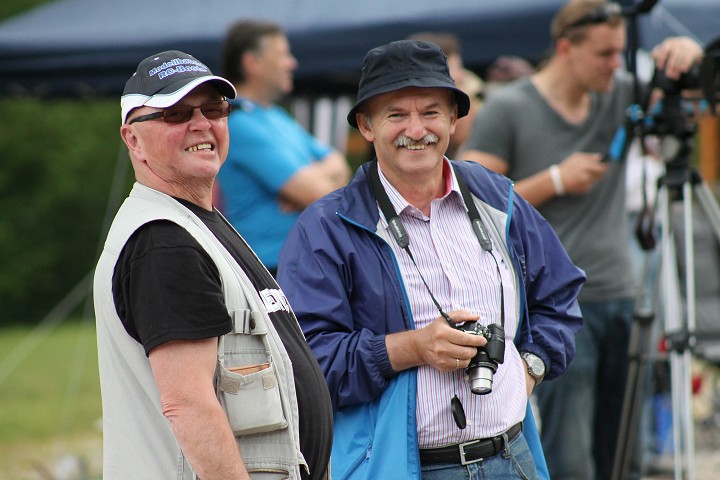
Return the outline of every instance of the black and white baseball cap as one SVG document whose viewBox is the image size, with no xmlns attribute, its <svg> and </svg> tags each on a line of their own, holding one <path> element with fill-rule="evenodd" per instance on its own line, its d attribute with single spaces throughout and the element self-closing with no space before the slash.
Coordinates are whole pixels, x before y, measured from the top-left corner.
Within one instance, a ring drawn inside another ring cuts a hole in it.
<svg viewBox="0 0 720 480">
<path fill-rule="evenodd" d="M 133 109 L 143 106 L 162 108 L 168 107 L 175 104 L 197 86 L 206 82 L 212 82 L 223 96 L 232 99 L 236 97 L 236 90 L 230 81 L 218 76 L 214 76 L 207 66 L 190 55 L 180 51 L 173 50 L 162 52 L 151 56 L 143 60 L 138 66 L 136 71 L 127 82 L 121 98 L 122 121 L 126 124 L 128 115 Z"/>
</svg>

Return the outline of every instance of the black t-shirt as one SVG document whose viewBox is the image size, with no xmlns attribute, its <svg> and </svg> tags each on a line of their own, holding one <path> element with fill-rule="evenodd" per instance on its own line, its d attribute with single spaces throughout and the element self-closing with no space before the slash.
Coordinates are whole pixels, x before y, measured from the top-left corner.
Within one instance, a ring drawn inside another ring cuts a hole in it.
<svg viewBox="0 0 720 480">
<path fill-rule="evenodd" d="M 144 346 L 146 353 L 169 340 L 203 339 L 222 335 L 231 331 L 232 325 L 224 300 L 218 269 L 207 253 L 185 229 L 170 221 L 156 221 L 144 225 L 131 236 L 122 251 L 113 276 L 113 294 L 117 311 L 129 335 Z M 300 447 L 311 472 L 310 479 L 323 479 L 329 462 L 332 433 L 332 408 L 327 386 L 319 366 L 303 335 L 294 315 L 279 305 L 268 307 L 269 316 L 283 343 L 292 362 L 299 413 L 299 427 Z M 263 296 L 262 291 L 279 290 L 279 286 L 247 245 L 227 222 L 215 211 L 209 212 L 193 204 L 179 200 L 202 220 L 244 270 L 262 298 L 273 298 L 272 294 Z"/>
</svg>

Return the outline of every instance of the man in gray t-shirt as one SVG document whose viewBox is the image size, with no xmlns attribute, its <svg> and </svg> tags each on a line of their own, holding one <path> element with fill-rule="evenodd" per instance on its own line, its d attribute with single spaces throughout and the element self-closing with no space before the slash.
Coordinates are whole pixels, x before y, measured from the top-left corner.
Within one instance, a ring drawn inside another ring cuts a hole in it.
<svg viewBox="0 0 720 480">
<path fill-rule="evenodd" d="M 577 0 L 569 3 L 558 12 L 553 21 L 551 30 L 555 52 L 544 68 L 529 78 L 519 80 L 492 95 L 475 118 L 472 132 L 464 153 L 459 158 L 477 161 L 516 180 L 516 192 L 537 207 L 553 227 L 574 262 L 586 272 L 587 281 L 579 297 L 585 325 L 576 336 L 576 356 L 566 373 L 556 380 L 539 385 L 536 391 L 542 419 L 543 444 L 552 480 L 604 480 L 611 476 L 626 379 L 628 343 L 632 318 L 635 283 L 630 261 L 625 204 L 625 165 L 621 162 L 602 162 L 618 129 L 624 123 L 626 107 L 633 101 L 631 78 L 617 74 L 626 41 L 625 25 L 619 6 L 600 0 Z M 652 51 L 656 64 L 674 79 L 702 57 L 702 48 L 688 38 L 671 38 Z"/>
</svg>

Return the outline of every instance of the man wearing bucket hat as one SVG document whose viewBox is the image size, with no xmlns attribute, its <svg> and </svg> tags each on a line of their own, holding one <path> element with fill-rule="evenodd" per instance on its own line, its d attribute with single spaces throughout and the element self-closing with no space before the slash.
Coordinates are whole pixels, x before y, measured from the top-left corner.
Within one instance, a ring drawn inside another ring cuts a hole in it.
<svg viewBox="0 0 720 480">
<path fill-rule="evenodd" d="M 231 83 L 212 74 L 204 64 L 182 51 L 165 51 L 144 59 L 127 83 L 121 100 L 122 116 L 121 136 L 127 146 L 137 182 L 115 217 L 95 272 L 94 291 L 103 410 L 104 459 L 103 466 L 105 480 L 136 478 L 195 480 L 268 478 L 325 479 L 327 474 L 332 438 L 331 403 L 321 371 L 305 340 L 282 291 L 245 242 L 212 206 L 213 181 L 228 152 L 228 100 L 237 94 Z"/>
<path fill-rule="evenodd" d="M 437 44 L 403 39 L 374 49 L 365 56 L 356 104 L 348 114 L 348 122 L 373 144 L 377 159 L 362 166 L 348 185 L 315 202 L 300 217 L 281 252 L 279 278 L 328 382 L 335 413 L 335 432 L 332 458 L 333 478 L 426 478 L 537 478 L 543 464 L 541 452 L 531 456 L 527 441 L 538 442 L 533 421 L 526 421 L 528 396 L 537 382 L 560 375 L 574 356 L 574 334 L 582 323 L 575 299 L 585 277 L 569 260 L 551 228 L 528 203 L 514 195 L 510 181 L 474 163 L 450 161 L 443 156 L 458 117 L 467 114 L 469 99 L 450 78 L 445 57 Z"/>
</svg>

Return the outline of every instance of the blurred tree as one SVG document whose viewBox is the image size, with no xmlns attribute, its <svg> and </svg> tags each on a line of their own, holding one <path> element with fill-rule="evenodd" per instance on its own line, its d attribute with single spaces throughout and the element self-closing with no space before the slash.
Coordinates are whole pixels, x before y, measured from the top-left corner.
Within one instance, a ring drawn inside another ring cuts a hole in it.
<svg viewBox="0 0 720 480">
<path fill-rule="evenodd" d="M 0 151 L 4 152 L 0 170 L 0 287 L 0 324 L 38 321 L 94 267 L 112 177 L 120 147 L 119 128 L 119 105 L 116 99 L 87 101 L 76 100 L 0 99 L 0 116 L 3 126 L 0 130 Z"/>
<path fill-rule="evenodd" d="M 119 99 L 91 100 L 72 99 L 54 100 L 27 98 L 0 98 L 0 149 L 3 153 L 0 169 L 0 325 L 21 322 L 33 323 L 39 321 L 76 285 L 90 272 L 95 263 L 111 181 L 120 150 L 119 125 Z M 21 13 L 52 0 L 3 0 L 0 4 L 0 21 Z"/>
<path fill-rule="evenodd" d="M 42 4 L 48 3 L 52 0 L 3 0 L 0 4 L 0 20 L 22 13 Z"/>
</svg>

